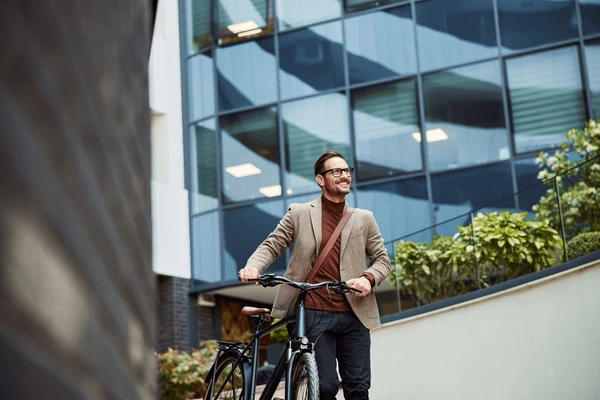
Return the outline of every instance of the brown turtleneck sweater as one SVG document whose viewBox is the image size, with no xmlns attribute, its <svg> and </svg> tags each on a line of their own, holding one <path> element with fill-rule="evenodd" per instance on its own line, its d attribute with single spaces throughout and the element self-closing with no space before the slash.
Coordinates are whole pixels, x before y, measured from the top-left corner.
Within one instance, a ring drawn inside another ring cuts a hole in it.
<svg viewBox="0 0 600 400">
<path fill-rule="evenodd" d="M 350 307 L 344 295 L 335 293 L 335 292 L 326 288 L 310 291 L 305 303 L 307 308 L 331 311 L 350 311 Z M 320 245 L 319 254 L 322 252 L 342 217 L 346 202 L 338 203 L 331 202 L 322 195 L 322 240 Z M 340 280 L 340 259 L 341 235 L 340 235 L 311 282 L 316 283 L 328 281 Z"/>
</svg>

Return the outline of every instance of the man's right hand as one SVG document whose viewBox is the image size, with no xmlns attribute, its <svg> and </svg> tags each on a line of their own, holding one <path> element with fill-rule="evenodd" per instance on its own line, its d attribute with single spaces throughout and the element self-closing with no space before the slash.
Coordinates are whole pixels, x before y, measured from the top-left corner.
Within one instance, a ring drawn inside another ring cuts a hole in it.
<svg viewBox="0 0 600 400">
<path fill-rule="evenodd" d="M 246 267 L 239 271 L 238 279 L 244 283 L 248 283 L 250 279 L 254 279 L 258 278 L 259 274 L 259 272 L 256 268 L 250 267 Z M 259 284 L 258 282 L 255 284 Z"/>
</svg>

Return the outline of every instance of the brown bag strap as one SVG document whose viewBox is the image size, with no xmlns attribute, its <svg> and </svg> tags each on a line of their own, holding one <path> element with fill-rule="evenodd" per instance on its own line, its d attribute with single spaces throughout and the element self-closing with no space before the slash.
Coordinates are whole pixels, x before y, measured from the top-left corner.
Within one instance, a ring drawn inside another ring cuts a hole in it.
<svg viewBox="0 0 600 400">
<path fill-rule="evenodd" d="M 347 211 L 342 218 L 335 229 L 322 252 L 319 255 L 308 275 L 305 282 L 309 282 L 313 279 L 327 255 L 333 247 L 342 230 L 346 224 L 354 210 L 353 208 L 352 211 Z"/>
</svg>

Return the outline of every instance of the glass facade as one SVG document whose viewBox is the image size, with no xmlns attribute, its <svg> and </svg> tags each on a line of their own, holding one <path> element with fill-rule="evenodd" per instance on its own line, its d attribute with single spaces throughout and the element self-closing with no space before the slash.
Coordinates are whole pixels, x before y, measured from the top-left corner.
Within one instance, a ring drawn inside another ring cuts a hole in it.
<svg viewBox="0 0 600 400">
<path fill-rule="evenodd" d="M 186 150 L 193 247 L 193 276 L 196 283 L 232 280 L 259 243 L 273 230 L 290 203 L 309 201 L 321 195 L 314 180 L 313 163 L 325 150 L 338 149 L 357 170 L 348 202 L 373 211 L 386 242 L 423 230 L 410 239 L 429 241 L 433 234 L 455 234 L 455 225 L 468 223 L 470 210 L 481 207 L 484 211 L 507 208 L 529 210 L 539 194 L 533 189 L 515 196 L 511 194 L 537 184 L 536 153 L 556 147 L 569 129 L 583 126 L 586 118 L 600 118 L 600 0 L 532 0 L 528 1 L 476 0 L 179 0 L 187 24 L 180 30 L 188 51 L 182 53 L 182 81 L 185 88 L 184 122 L 189 136 Z M 270 270 L 284 270 L 288 254 L 284 254 Z M 433 229 L 424 228 L 453 219 Z"/>
</svg>

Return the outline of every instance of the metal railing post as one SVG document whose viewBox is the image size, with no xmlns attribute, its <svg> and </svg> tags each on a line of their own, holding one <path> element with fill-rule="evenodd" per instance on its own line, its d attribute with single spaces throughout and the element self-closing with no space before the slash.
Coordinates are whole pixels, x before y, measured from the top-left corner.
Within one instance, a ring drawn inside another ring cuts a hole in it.
<svg viewBox="0 0 600 400">
<path fill-rule="evenodd" d="M 561 203 L 558 182 L 559 176 L 555 176 L 554 179 L 555 187 L 559 217 L 561 233 L 563 242 L 563 246 L 564 260 L 566 262 L 568 261 L 567 248 L 565 229 L 563 218 Z"/>
<path fill-rule="evenodd" d="M 476 247 L 475 249 L 476 244 L 475 237 L 473 212 L 470 212 L 471 229 L 472 233 L 471 244 L 473 247 L 473 254 L 475 273 L 476 280 L 478 289 L 481 289 L 481 284 L 479 275 L 479 271 L 477 259 L 476 254 Z"/>
</svg>

